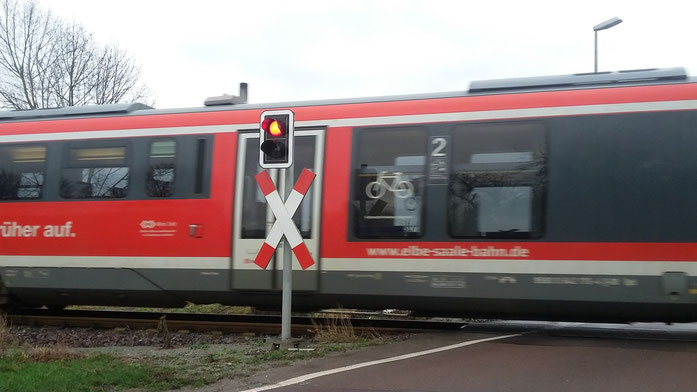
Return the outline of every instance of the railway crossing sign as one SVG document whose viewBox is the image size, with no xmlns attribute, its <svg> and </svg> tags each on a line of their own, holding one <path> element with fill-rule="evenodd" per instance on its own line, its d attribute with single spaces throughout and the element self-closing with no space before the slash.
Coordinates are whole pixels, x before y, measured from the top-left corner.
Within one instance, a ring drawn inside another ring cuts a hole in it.
<svg viewBox="0 0 697 392">
<path fill-rule="evenodd" d="M 269 174 L 264 170 L 255 176 L 256 180 L 270 207 L 276 219 L 268 235 L 255 259 L 254 263 L 263 269 L 266 269 L 280 241 L 284 235 L 288 241 L 301 266 L 304 270 L 312 266 L 314 262 L 292 217 L 299 207 L 303 199 L 316 176 L 313 172 L 304 168 L 301 175 L 284 203 Z"/>
</svg>

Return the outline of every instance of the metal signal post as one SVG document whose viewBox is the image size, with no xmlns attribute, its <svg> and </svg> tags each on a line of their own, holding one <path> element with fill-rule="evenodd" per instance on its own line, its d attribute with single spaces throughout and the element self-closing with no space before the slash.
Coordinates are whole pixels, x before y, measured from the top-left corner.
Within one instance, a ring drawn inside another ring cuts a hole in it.
<svg viewBox="0 0 697 392">
<path fill-rule="evenodd" d="M 282 237 L 285 237 L 283 264 L 282 317 L 282 341 L 286 341 L 290 338 L 292 286 L 292 256 L 291 252 L 295 254 L 302 268 L 306 269 L 313 265 L 314 261 L 297 227 L 291 218 L 299 207 L 304 197 L 307 193 L 315 177 L 314 173 L 305 168 L 288 194 L 284 203 L 269 174 L 264 170 L 255 177 L 276 219 L 253 263 L 260 267 L 266 269 Z M 286 183 L 288 188 L 294 177 L 294 172 L 292 168 L 286 170 Z"/>
<path fill-rule="evenodd" d="M 292 249 L 287 235 L 284 240 L 283 257 L 282 290 L 281 342 L 286 342 L 291 338 L 292 302 Z M 290 187 L 294 178 L 294 168 L 292 164 L 289 168 L 285 169 L 285 182 L 286 194 L 284 200 L 288 200 L 291 192 Z"/>
<path fill-rule="evenodd" d="M 294 139 L 294 114 L 291 110 L 263 111 L 260 121 L 259 165 L 264 169 L 273 168 L 280 168 L 285 174 L 285 198 L 281 198 L 267 171 L 262 171 L 256 177 L 257 181 L 276 219 L 255 260 L 255 264 L 265 269 L 268 265 L 282 237 L 285 237 L 283 251 L 282 321 L 281 334 L 281 342 L 287 342 L 291 337 L 292 268 L 292 253 L 295 253 L 303 269 L 310 267 L 314 262 L 292 218 L 315 177 L 314 173 L 305 169 L 293 188 L 289 187 L 294 181 L 293 153 Z"/>
</svg>

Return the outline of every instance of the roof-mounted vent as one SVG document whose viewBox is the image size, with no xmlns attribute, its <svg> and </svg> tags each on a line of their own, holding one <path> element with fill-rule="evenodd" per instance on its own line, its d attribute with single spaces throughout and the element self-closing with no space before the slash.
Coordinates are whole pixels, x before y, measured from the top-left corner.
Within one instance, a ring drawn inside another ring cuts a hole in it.
<svg viewBox="0 0 697 392">
<path fill-rule="evenodd" d="M 469 91 L 472 93 L 487 92 L 497 92 L 522 90 L 548 89 L 569 87 L 599 85 L 640 83 L 644 83 L 687 79 L 687 74 L 684 68 L 678 67 L 674 68 L 650 69 L 631 70 L 612 72 L 589 73 L 566 75 L 519 78 L 476 81 L 471 82 Z"/>
<path fill-rule="evenodd" d="M 139 103 L 129 103 L 127 104 L 117 104 L 95 105 L 76 106 L 60 108 L 24 110 L 17 110 L 0 112 L 0 121 L 21 120 L 44 118 L 91 116 L 103 116 L 125 114 L 140 110 L 149 109 L 153 109 L 150 106 Z"/>
<path fill-rule="evenodd" d="M 247 83 L 240 83 L 239 88 L 239 96 L 234 96 L 226 94 L 219 96 L 210 97 L 205 99 L 204 104 L 206 106 L 229 105 L 242 104 L 246 104 L 248 95 L 248 87 Z"/>
</svg>

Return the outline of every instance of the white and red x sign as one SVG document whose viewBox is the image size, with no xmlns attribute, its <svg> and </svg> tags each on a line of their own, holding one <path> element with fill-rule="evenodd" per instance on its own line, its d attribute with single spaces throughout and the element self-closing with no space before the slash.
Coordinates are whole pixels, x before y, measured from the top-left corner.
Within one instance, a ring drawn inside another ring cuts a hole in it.
<svg viewBox="0 0 697 392">
<path fill-rule="evenodd" d="M 298 229 L 292 219 L 313 181 L 316 175 L 308 169 L 304 169 L 284 204 L 269 174 L 265 171 L 259 172 L 255 177 L 276 219 L 265 241 L 255 259 L 255 264 L 262 268 L 266 269 L 281 239 L 285 235 L 302 268 L 306 269 L 315 264 L 309 252 Z"/>
</svg>

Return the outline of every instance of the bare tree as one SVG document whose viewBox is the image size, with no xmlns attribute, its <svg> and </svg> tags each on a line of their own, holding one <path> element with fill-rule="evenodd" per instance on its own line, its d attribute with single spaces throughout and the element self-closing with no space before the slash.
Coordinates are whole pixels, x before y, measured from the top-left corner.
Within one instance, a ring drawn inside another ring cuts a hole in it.
<svg viewBox="0 0 697 392">
<path fill-rule="evenodd" d="M 56 25 L 50 15 L 41 11 L 37 8 L 36 3 L 28 2 L 21 6 L 11 0 L 3 0 L 1 6 L 2 15 L 0 21 L 0 97 L 4 106 L 18 109 L 46 107 L 50 104 L 49 96 L 51 88 L 49 78 L 49 70 L 52 63 L 52 55 L 56 43 L 51 37 L 55 36 Z"/>
<path fill-rule="evenodd" d="M 140 68 L 134 59 L 115 45 L 99 46 L 87 31 L 78 23 L 67 24 L 55 18 L 47 11 L 40 9 L 36 0 L 0 0 L 0 106 L 15 109 L 30 109 L 91 104 L 104 104 L 135 101 L 148 98 L 148 88 L 140 82 Z"/>
<path fill-rule="evenodd" d="M 96 72 L 92 75 L 91 84 L 94 89 L 91 95 L 93 103 L 102 104 L 122 102 L 126 100 L 133 102 L 141 100 L 147 100 L 149 96 L 149 90 L 144 84 L 139 83 L 140 75 L 140 68 L 135 61 L 115 45 L 110 45 L 101 49 L 97 59 L 98 63 L 96 68 Z"/>
<path fill-rule="evenodd" d="M 63 27 L 55 42 L 54 61 L 49 71 L 51 84 L 50 89 L 54 107 L 82 105 L 89 103 L 93 90 L 93 79 L 95 60 L 95 50 L 91 35 L 85 32 L 82 26 L 74 23 L 68 26 Z"/>
</svg>

